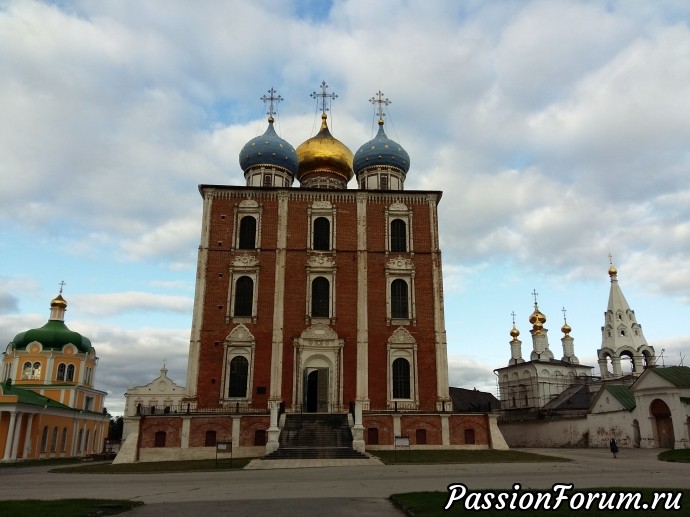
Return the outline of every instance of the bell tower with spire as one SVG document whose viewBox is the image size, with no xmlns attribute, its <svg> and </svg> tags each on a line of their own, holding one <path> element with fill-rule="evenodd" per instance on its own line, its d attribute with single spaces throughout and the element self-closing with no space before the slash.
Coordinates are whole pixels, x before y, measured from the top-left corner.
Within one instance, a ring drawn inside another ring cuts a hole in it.
<svg viewBox="0 0 690 517">
<path fill-rule="evenodd" d="M 612 261 L 613 256 L 609 255 L 610 265 L 608 272 L 611 284 L 604 324 L 601 328 L 602 334 L 602 342 L 601 347 L 597 352 L 599 365 L 602 379 L 611 378 L 618 378 L 624 375 L 621 359 L 626 357 L 631 363 L 631 374 L 638 377 L 645 368 L 655 364 L 655 355 L 654 348 L 648 345 L 642 331 L 642 327 L 636 320 L 635 312 L 631 309 L 621 290 L 617 277 L 618 272 Z"/>
</svg>

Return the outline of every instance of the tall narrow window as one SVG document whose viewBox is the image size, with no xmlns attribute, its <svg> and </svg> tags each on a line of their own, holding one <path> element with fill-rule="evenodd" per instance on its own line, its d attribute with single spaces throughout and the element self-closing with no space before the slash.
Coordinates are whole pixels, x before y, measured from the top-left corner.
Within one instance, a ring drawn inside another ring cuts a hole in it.
<svg viewBox="0 0 690 517">
<path fill-rule="evenodd" d="M 90 430 L 87 430 L 86 432 L 84 448 L 84 451 L 88 453 L 89 451 L 90 434 Z"/>
<path fill-rule="evenodd" d="M 48 436 L 48 427 L 44 426 L 42 433 L 40 449 L 41 454 L 46 452 Z"/>
<path fill-rule="evenodd" d="M 409 319 L 408 294 L 408 285 L 406 281 L 402 279 L 396 279 L 391 284 L 391 317 L 394 319 Z"/>
<path fill-rule="evenodd" d="M 317 277 L 312 281 L 311 292 L 311 317 L 329 317 L 329 297 L 330 285 L 328 280 L 323 277 Z"/>
<path fill-rule="evenodd" d="M 406 223 L 401 219 L 393 219 L 390 224 L 390 229 L 391 233 L 390 240 L 391 252 L 407 252 L 407 238 Z"/>
<path fill-rule="evenodd" d="M 57 374 L 57 380 L 59 381 L 63 381 L 65 380 L 66 366 L 64 363 L 60 363 L 58 367 Z"/>
<path fill-rule="evenodd" d="M 31 379 L 32 375 L 32 363 L 30 362 L 25 362 L 23 366 L 22 373 L 22 379 Z"/>
<path fill-rule="evenodd" d="M 380 178 L 380 190 L 388 190 L 389 188 L 388 176 L 386 175 L 381 175 Z"/>
<path fill-rule="evenodd" d="M 51 452 L 56 452 L 57 448 L 58 431 L 58 427 L 54 427 L 51 440 L 51 446 L 50 448 Z"/>
<path fill-rule="evenodd" d="M 60 449 L 61 453 L 66 451 L 67 433 L 67 428 L 63 427 L 61 438 L 61 442 Z"/>
<path fill-rule="evenodd" d="M 74 365 L 68 365 L 66 371 L 66 381 L 70 382 L 74 382 L 75 369 Z"/>
<path fill-rule="evenodd" d="M 263 186 L 266 187 L 271 187 L 272 185 L 272 179 L 271 175 L 267 174 L 266 173 L 263 177 Z"/>
<path fill-rule="evenodd" d="M 313 250 L 328 251 L 330 250 L 330 221 L 324 217 L 317 217 L 313 223 Z"/>
<path fill-rule="evenodd" d="M 245 216 L 240 221 L 239 245 L 239 249 L 254 249 L 256 246 L 256 219 L 251 216 Z"/>
<path fill-rule="evenodd" d="M 40 379 L 41 375 L 41 363 L 36 361 L 33 365 L 32 378 L 35 379 Z"/>
<path fill-rule="evenodd" d="M 393 372 L 393 399 L 410 399 L 410 364 L 406 359 L 402 358 L 394 359 L 392 366 Z"/>
<path fill-rule="evenodd" d="M 249 364 L 246 358 L 241 356 L 235 356 L 230 362 L 230 376 L 229 397 L 247 397 L 247 385 Z"/>
<path fill-rule="evenodd" d="M 238 278 L 235 285 L 235 293 L 234 316 L 239 317 L 251 317 L 253 308 L 253 280 L 247 276 L 243 276 Z"/>
</svg>

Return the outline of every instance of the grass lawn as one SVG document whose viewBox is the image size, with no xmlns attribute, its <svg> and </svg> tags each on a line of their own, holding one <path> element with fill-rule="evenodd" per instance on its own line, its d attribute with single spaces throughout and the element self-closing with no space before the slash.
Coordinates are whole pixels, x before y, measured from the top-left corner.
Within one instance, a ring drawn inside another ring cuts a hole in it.
<svg viewBox="0 0 690 517">
<path fill-rule="evenodd" d="M 475 514 L 481 517 L 504 517 L 511 514 L 526 516 L 575 517 L 586 515 L 645 516 L 657 515 L 664 512 L 663 507 L 666 498 L 662 499 L 655 510 L 626 510 L 622 509 L 598 510 L 597 499 L 589 511 L 585 511 L 584 507 L 579 510 L 571 510 L 567 501 L 562 502 L 557 509 L 545 510 L 509 510 L 508 508 L 501 510 L 482 510 L 478 511 L 466 510 L 464 506 L 466 498 L 456 501 L 448 511 L 443 510 L 449 498 L 449 492 L 416 492 L 392 495 L 390 498 L 396 505 L 415 517 L 422 517 Z M 594 492 L 627 492 L 634 491 L 642 494 L 641 504 L 645 502 L 651 504 L 654 500 L 654 493 L 666 492 L 675 494 L 668 496 L 670 503 L 675 503 L 675 496 L 679 491 L 683 494 L 678 503 L 684 507 L 690 503 L 690 490 L 674 491 L 659 489 L 635 488 L 606 488 L 602 489 L 593 489 L 565 491 L 570 495 L 577 492 L 586 494 Z M 477 490 L 483 494 L 497 491 Z M 525 490 L 518 493 L 522 494 L 535 491 Z M 682 513 L 673 510 L 670 515 Z M 512 490 L 504 490 L 512 496 Z M 550 489 L 543 492 L 550 493 Z M 507 504 L 511 503 L 509 498 Z"/>
<path fill-rule="evenodd" d="M 658 457 L 659 460 L 673 462 L 690 462 L 690 449 L 677 449 L 675 450 L 671 450 L 665 451 L 659 454 Z"/>
<path fill-rule="evenodd" d="M 20 468 L 44 466 L 54 466 L 78 464 L 81 464 L 85 461 L 80 458 L 49 458 L 51 459 L 29 460 L 18 461 L 16 462 L 0 463 L 0 468 Z"/>
<path fill-rule="evenodd" d="M 249 463 L 252 458 L 236 458 L 232 460 L 224 458 L 218 460 L 217 465 L 215 460 L 174 461 L 158 462 L 146 462 L 126 464 L 97 463 L 93 464 L 81 464 L 77 466 L 73 466 L 54 469 L 50 472 L 59 473 L 107 474 L 158 473 L 183 472 L 198 471 L 210 471 L 224 469 L 241 469 Z"/>
<path fill-rule="evenodd" d="M 48 515 L 78 517 L 100 516 L 115 515 L 129 510 L 144 503 L 124 500 L 78 499 L 65 499 L 61 500 L 15 500 L 1 501 L 0 510 L 3 517 L 25 517 L 31 515 Z"/>
<path fill-rule="evenodd" d="M 415 450 L 383 451 L 368 451 L 386 464 L 405 464 L 409 463 L 424 464 L 447 463 L 496 463 L 519 462 L 567 462 L 572 460 L 565 458 L 510 450 L 506 451 L 484 450 Z"/>
</svg>

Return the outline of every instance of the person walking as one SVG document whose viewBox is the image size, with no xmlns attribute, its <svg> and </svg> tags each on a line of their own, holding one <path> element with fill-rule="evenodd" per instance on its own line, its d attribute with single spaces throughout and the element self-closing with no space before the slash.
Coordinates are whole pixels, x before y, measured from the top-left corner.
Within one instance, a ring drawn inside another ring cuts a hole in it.
<svg viewBox="0 0 690 517">
<path fill-rule="evenodd" d="M 614 460 L 615 459 L 619 450 L 615 437 L 611 436 L 609 444 L 610 445 L 610 449 L 613 455 Z"/>
</svg>

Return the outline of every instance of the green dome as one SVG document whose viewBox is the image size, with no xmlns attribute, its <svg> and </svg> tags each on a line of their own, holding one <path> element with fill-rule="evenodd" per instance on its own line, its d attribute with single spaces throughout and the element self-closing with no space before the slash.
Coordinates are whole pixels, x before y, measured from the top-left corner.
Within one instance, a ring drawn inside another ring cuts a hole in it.
<svg viewBox="0 0 690 517">
<path fill-rule="evenodd" d="M 72 331 L 65 325 L 64 321 L 58 320 L 49 320 L 45 325 L 39 328 L 25 331 L 16 335 L 10 345 L 14 345 L 15 350 L 24 349 L 32 342 L 38 342 L 42 344 L 44 350 L 61 350 L 66 345 L 71 343 L 76 346 L 79 352 L 86 353 L 92 350 L 92 345 L 90 340 L 77 332 Z"/>
</svg>

